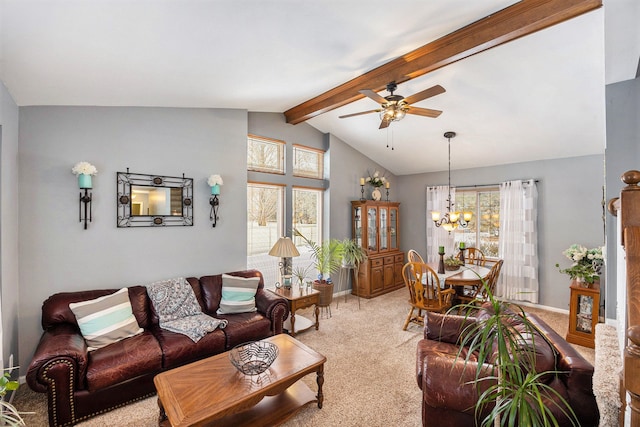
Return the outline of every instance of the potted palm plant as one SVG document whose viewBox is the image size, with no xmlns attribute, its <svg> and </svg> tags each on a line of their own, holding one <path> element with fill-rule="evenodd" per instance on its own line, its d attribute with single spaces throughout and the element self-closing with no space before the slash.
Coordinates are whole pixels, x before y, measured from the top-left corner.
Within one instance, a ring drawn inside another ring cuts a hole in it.
<svg viewBox="0 0 640 427">
<path fill-rule="evenodd" d="M 326 307 L 331 303 L 333 295 L 333 284 L 330 277 L 331 274 L 336 272 L 340 268 L 343 256 L 343 251 L 341 242 L 336 239 L 329 239 L 320 244 L 314 242 L 303 235 L 297 229 L 293 229 L 294 236 L 300 237 L 305 243 L 308 248 L 312 251 L 313 265 L 318 272 L 318 278 L 313 283 L 313 288 L 320 291 L 320 307 Z"/>
</svg>

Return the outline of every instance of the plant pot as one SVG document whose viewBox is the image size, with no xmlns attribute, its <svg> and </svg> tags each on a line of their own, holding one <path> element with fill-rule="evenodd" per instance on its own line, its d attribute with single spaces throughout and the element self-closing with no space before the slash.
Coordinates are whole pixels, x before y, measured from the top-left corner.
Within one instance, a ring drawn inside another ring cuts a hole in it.
<svg viewBox="0 0 640 427">
<path fill-rule="evenodd" d="M 325 281 L 319 281 L 317 280 L 313 282 L 313 289 L 320 291 L 318 307 L 327 307 L 332 303 L 334 284 L 332 283 L 328 283 Z"/>
</svg>

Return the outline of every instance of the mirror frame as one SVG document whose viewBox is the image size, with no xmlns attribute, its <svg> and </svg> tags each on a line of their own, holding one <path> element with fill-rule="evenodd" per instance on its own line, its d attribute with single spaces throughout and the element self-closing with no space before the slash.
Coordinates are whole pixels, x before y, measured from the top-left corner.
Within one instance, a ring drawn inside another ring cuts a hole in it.
<svg viewBox="0 0 640 427">
<path fill-rule="evenodd" d="M 178 177 L 132 173 L 127 168 L 127 172 L 117 172 L 117 228 L 144 227 L 183 226 L 193 226 L 193 178 Z M 170 215 L 131 215 L 132 190 L 132 186 L 158 187 L 161 188 L 182 188 L 182 216 Z"/>
</svg>

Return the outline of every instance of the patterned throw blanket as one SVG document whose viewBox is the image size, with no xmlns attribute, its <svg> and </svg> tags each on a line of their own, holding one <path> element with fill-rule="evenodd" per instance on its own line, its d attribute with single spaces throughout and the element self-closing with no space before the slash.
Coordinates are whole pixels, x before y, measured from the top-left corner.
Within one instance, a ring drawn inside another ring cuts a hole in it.
<svg viewBox="0 0 640 427">
<path fill-rule="evenodd" d="M 216 319 L 207 315 L 202 312 L 193 290 L 184 277 L 155 282 L 145 286 L 154 308 L 159 317 L 159 324 L 161 328 L 174 332 L 186 335 L 196 343 L 208 333 L 218 328 L 225 328 L 228 322 L 224 320 Z"/>
</svg>

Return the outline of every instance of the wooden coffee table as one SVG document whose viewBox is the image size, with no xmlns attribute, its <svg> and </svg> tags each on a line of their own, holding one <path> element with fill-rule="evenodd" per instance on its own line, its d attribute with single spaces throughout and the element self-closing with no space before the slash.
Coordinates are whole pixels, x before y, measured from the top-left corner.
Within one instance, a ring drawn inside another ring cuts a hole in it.
<svg viewBox="0 0 640 427">
<path fill-rule="evenodd" d="M 269 369 L 259 376 L 247 376 L 241 373 L 231 364 L 227 352 L 180 367 L 159 374 L 154 378 L 160 409 L 160 426 L 169 425 L 175 427 L 208 425 L 214 421 L 216 426 L 272 426 L 281 424 L 293 415 L 306 404 L 317 401 L 318 408 L 322 408 L 323 400 L 322 386 L 324 382 L 324 365 L 326 358 L 287 334 L 280 334 L 264 340 L 276 344 L 279 349 L 279 355 Z M 315 371 L 318 390 L 317 395 L 299 379 Z"/>
</svg>

